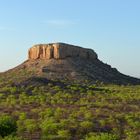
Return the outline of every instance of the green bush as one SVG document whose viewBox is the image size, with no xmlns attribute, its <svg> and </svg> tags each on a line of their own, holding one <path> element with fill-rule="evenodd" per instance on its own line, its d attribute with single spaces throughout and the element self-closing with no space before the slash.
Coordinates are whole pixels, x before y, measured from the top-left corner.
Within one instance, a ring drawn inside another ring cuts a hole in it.
<svg viewBox="0 0 140 140">
<path fill-rule="evenodd" d="M 90 132 L 91 131 L 93 127 L 93 123 L 89 121 L 84 121 L 80 123 L 80 129 L 84 131 L 82 131 L 83 133 Z"/>
<path fill-rule="evenodd" d="M 16 136 L 8 135 L 10 136 L 3 137 L 5 138 L 0 138 L 0 140 L 22 140 L 22 139 Z"/>
<path fill-rule="evenodd" d="M 36 121 L 33 119 L 26 119 L 24 122 L 25 127 L 27 131 L 31 134 L 36 130 L 38 129 L 38 125 Z"/>
<path fill-rule="evenodd" d="M 11 134 L 16 133 L 17 129 L 17 125 L 15 120 L 9 116 L 3 116 L 5 115 L 1 116 L 0 117 L 0 136 L 3 137 L 7 136 Z"/>
<path fill-rule="evenodd" d="M 59 129 L 59 124 L 54 121 L 54 119 L 47 119 L 49 120 L 44 120 L 40 125 L 40 126 L 42 133 L 42 135 L 43 139 L 45 137 L 46 138 L 51 135 L 52 136 L 53 134 L 53 136 L 57 134 L 57 132 Z"/>
<path fill-rule="evenodd" d="M 69 131 L 67 130 L 58 130 L 58 136 L 61 137 L 62 140 L 69 140 L 71 137 L 71 135 Z"/>
<path fill-rule="evenodd" d="M 115 134 L 103 133 L 98 134 L 90 133 L 92 134 L 88 134 L 90 135 L 86 137 L 85 140 L 119 140 L 118 136 L 114 135 Z"/>
</svg>

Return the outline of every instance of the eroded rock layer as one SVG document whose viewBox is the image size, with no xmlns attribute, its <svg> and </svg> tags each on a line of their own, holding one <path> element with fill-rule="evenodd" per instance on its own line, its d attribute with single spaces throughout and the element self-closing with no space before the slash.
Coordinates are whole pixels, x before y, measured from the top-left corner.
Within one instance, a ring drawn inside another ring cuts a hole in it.
<svg viewBox="0 0 140 140">
<path fill-rule="evenodd" d="M 51 58 L 60 59 L 65 59 L 67 57 L 78 57 L 87 59 L 92 60 L 97 59 L 98 56 L 97 55 L 92 49 L 88 49 L 76 46 L 63 43 L 55 43 L 51 44 L 44 44 L 34 45 L 33 47 L 29 49 L 28 56 L 29 59 L 53 59 Z"/>
</svg>

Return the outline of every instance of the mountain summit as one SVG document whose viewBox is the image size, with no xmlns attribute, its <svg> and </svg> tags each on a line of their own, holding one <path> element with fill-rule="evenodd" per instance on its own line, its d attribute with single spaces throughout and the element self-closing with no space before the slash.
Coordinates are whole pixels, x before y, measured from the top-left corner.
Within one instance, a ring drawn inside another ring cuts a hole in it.
<svg viewBox="0 0 140 140">
<path fill-rule="evenodd" d="M 140 84 L 140 80 L 120 73 L 116 68 L 112 68 L 111 66 L 104 63 L 98 59 L 98 56 L 94 50 L 68 44 L 62 43 L 53 43 L 49 44 L 41 44 L 35 45 L 29 49 L 28 54 L 28 60 L 23 63 L 15 68 L 4 73 L 3 72 L 4 77 L 14 77 L 13 80 L 17 82 L 17 81 L 22 82 L 27 84 L 32 81 L 33 82 L 32 80 L 37 78 L 47 80 L 59 80 L 59 81 L 63 80 L 71 82 L 78 82 L 82 83 L 86 81 L 93 83 L 97 82 L 97 81 L 105 83 L 114 84 Z"/>
<path fill-rule="evenodd" d="M 80 47 L 76 46 L 63 43 L 53 43 L 51 44 L 44 44 L 34 45 L 33 47 L 29 49 L 29 54 L 28 52 L 29 59 L 54 59 L 52 58 L 57 59 L 64 59 L 68 57 L 78 57 L 86 59 L 88 59 L 92 60 L 97 59 L 97 55 L 93 50 Z"/>
</svg>

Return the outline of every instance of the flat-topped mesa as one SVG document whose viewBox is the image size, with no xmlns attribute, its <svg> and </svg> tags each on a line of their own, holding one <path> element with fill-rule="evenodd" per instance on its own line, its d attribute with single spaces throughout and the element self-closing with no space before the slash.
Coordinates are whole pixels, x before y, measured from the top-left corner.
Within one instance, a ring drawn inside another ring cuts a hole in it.
<svg viewBox="0 0 140 140">
<path fill-rule="evenodd" d="M 84 48 L 76 46 L 63 43 L 53 43 L 51 44 L 41 44 L 35 45 L 31 48 L 29 49 L 28 56 L 29 59 L 53 59 L 51 58 L 58 59 L 64 59 L 68 57 L 78 57 L 87 59 L 94 60 L 98 58 L 97 54 L 91 49 Z"/>
</svg>

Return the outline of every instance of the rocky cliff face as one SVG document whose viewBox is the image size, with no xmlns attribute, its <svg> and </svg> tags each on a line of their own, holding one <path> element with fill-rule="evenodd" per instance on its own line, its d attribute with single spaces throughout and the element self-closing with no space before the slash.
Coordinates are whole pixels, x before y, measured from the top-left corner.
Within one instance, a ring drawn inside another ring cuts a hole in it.
<svg viewBox="0 0 140 140">
<path fill-rule="evenodd" d="M 84 58 L 86 59 L 93 60 L 97 59 L 98 56 L 97 55 L 93 50 L 80 47 L 76 46 L 63 43 L 54 43 L 52 44 L 43 44 L 35 45 L 31 48 L 29 49 L 28 56 L 29 59 L 53 59 L 51 58 L 60 59 L 64 59 L 68 57 L 74 57 L 72 58 L 77 57 Z"/>
</svg>

